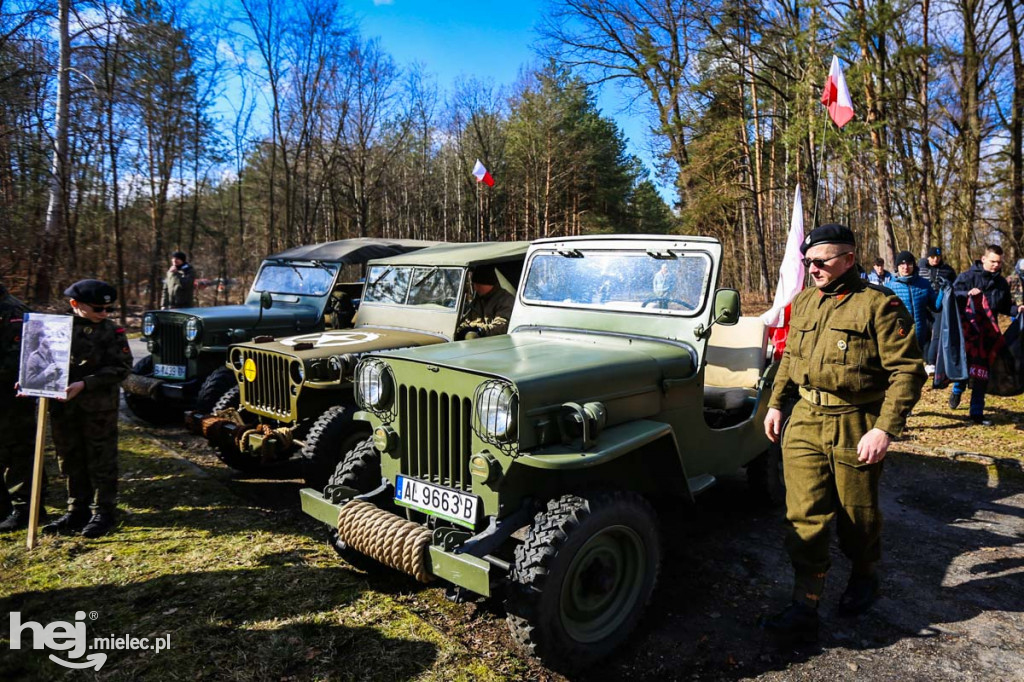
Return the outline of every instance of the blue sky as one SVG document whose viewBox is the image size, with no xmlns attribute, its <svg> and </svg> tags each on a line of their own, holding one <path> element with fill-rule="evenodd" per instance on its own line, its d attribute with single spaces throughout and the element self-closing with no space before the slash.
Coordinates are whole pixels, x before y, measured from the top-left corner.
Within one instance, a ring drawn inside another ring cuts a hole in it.
<svg viewBox="0 0 1024 682">
<path fill-rule="evenodd" d="M 403 67 L 419 61 L 434 76 L 441 91 L 448 92 L 459 75 L 492 80 L 496 86 L 513 84 L 522 68 L 538 61 L 534 48 L 539 39 L 535 29 L 542 19 L 548 0 L 514 0 L 502 2 L 457 0 L 350 0 L 348 7 L 358 21 L 364 36 L 379 38 L 382 46 Z M 598 105 L 604 115 L 615 120 L 629 141 L 629 149 L 651 167 L 651 156 L 646 150 L 645 125 L 639 118 L 622 113 L 626 101 L 616 87 L 608 87 L 598 93 Z"/>
</svg>

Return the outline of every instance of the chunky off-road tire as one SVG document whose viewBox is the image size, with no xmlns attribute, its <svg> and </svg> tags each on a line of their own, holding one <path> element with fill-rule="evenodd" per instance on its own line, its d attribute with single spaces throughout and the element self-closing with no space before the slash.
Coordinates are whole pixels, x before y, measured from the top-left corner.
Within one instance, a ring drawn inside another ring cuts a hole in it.
<svg viewBox="0 0 1024 682">
<path fill-rule="evenodd" d="M 364 422 L 355 422 L 352 417 L 352 410 L 349 406 L 339 405 L 330 408 L 317 418 L 306 437 L 304 446 L 301 452 L 304 478 L 307 486 L 322 491 L 329 478 L 336 470 L 343 457 L 370 435 L 369 426 Z M 378 474 L 377 485 L 381 481 Z"/>
<path fill-rule="evenodd" d="M 195 402 L 194 411 L 203 414 L 210 414 L 215 410 L 215 406 L 226 393 L 233 388 L 237 390 L 237 380 L 233 372 L 225 367 L 217 369 L 206 378 L 199 390 Z"/>
<path fill-rule="evenodd" d="M 175 423 L 181 420 L 183 412 L 176 404 L 169 405 L 146 397 L 133 394 L 126 392 L 124 394 L 126 405 L 133 415 L 139 419 L 153 425 L 166 425 Z M 132 373 L 137 375 L 149 377 L 153 376 L 154 366 L 152 355 L 147 355 L 134 363 Z"/>
<path fill-rule="evenodd" d="M 213 406 L 210 412 L 211 415 L 229 409 L 238 409 L 240 405 L 240 391 L 239 386 L 235 385 L 222 395 Z"/>
<path fill-rule="evenodd" d="M 588 667 L 622 644 L 636 626 L 654 590 L 660 568 L 661 548 L 656 512 L 639 494 L 624 492 L 598 492 L 584 496 L 566 495 L 548 502 L 546 510 L 537 514 L 524 542 L 516 548 L 506 605 L 507 621 L 514 639 L 525 651 L 554 669 L 569 672 Z"/>
<path fill-rule="evenodd" d="M 365 493 L 375 489 L 381 484 L 381 471 L 380 452 L 373 446 L 372 437 L 360 442 L 345 454 L 328 481 L 327 485 L 343 485 L 357 490 L 361 493 Z"/>
<path fill-rule="evenodd" d="M 748 484 L 755 499 L 761 504 L 773 507 L 780 506 L 785 503 L 786 491 L 783 470 L 781 447 L 778 443 L 774 443 L 764 452 L 747 465 L 747 476 Z"/>
</svg>

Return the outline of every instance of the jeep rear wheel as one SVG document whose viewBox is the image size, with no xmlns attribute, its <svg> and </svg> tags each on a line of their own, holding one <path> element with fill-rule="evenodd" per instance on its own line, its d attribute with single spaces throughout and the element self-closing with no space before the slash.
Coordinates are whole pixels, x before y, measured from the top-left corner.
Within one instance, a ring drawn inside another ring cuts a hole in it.
<svg viewBox="0 0 1024 682">
<path fill-rule="evenodd" d="M 507 621 L 515 641 L 529 654 L 558 670 L 577 670 L 591 665 L 624 641 L 634 629 L 655 587 L 660 566 L 661 550 L 656 514 L 644 498 L 634 493 L 616 492 L 583 496 L 567 495 L 549 502 L 546 510 L 537 514 L 524 543 L 516 548 L 507 603 Z"/>
<path fill-rule="evenodd" d="M 344 456 L 366 439 L 369 434 L 369 426 L 362 422 L 355 422 L 352 417 L 352 411 L 348 406 L 338 405 L 330 408 L 317 419 L 307 435 L 302 452 L 304 478 L 307 486 L 318 490 L 322 490 Z"/>
<path fill-rule="evenodd" d="M 145 396 L 136 395 L 125 391 L 124 395 L 126 404 L 130 412 L 139 419 L 153 425 L 166 425 L 174 423 L 180 420 L 182 416 L 182 411 L 178 405 L 161 402 Z M 147 355 L 134 363 L 131 373 L 141 376 L 152 377 L 154 370 L 154 365 L 152 355 Z"/>
<path fill-rule="evenodd" d="M 233 388 L 237 390 L 238 383 L 234 373 L 225 367 L 217 369 L 206 378 L 199 390 L 195 402 L 194 411 L 206 415 L 210 414 L 216 410 L 216 405 L 226 393 Z"/>
</svg>

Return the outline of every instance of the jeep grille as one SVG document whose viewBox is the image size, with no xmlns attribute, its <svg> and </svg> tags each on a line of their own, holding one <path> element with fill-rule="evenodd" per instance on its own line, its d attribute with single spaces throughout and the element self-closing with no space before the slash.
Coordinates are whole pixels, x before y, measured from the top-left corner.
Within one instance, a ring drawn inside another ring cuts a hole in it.
<svg viewBox="0 0 1024 682">
<path fill-rule="evenodd" d="M 295 359 L 290 356 L 254 349 L 242 348 L 242 363 L 252 359 L 256 366 L 256 376 L 254 381 L 243 380 L 241 387 L 241 403 L 247 410 L 274 418 L 287 420 L 291 418 L 292 404 L 291 384 L 289 380 L 289 364 Z"/>
<path fill-rule="evenodd" d="M 176 320 L 172 321 L 160 320 L 155 332 L 158 342 L 158 351 L 155 355 L 154 361 L 160 364 L 171 365 L 187 365 L 185 353 L 184 322 Z"/>
<path fill-rule="evenodd" d="M 471 426 L 472 404 L 471 398 L 401 384 L 398 389 L 398 421 L 400 436 L 401 473 L 465 491 L 470 491 L 469 461 L 471 453 Z"/>
</svg>

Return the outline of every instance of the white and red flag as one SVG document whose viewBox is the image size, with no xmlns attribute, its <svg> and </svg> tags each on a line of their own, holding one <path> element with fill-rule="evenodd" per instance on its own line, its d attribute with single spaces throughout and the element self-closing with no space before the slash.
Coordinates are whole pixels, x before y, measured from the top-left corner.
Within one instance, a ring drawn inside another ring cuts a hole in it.
<svg viewBox="0 0 1024 682">
<path fill-rule="evenodd" d="M 841 67 L 838 58 L 834 55 L 831 64 L 829 75 L 821 97 L 821 103 L 827 107 L 830 116 L 837 126 L 841 128 L 854 117 L 854 113 L 851 96 Z"/>
<path fill-rule="evenodd" d="M 804 288 L 805 272 L 800 247 L 804 239 L 804 226 L 801 191 L 799 184 L 796 189 L 790 229 L 786 244 L 786 248 L 779 272 L 779 279 L 772 308 L 760 317 L 769 330 L 769 335 L 774 348 L 774 360 L 780 359 L 784 350 L 788 333 L 792 300 Z"/>
<path fill-rule="evenodd" d="M 479 159 L 477 159 L 472 172 L 478 183 L 481 182 L 492 188 L 494 184 L 494 180 L 489 172 Z"/>
</svg>

